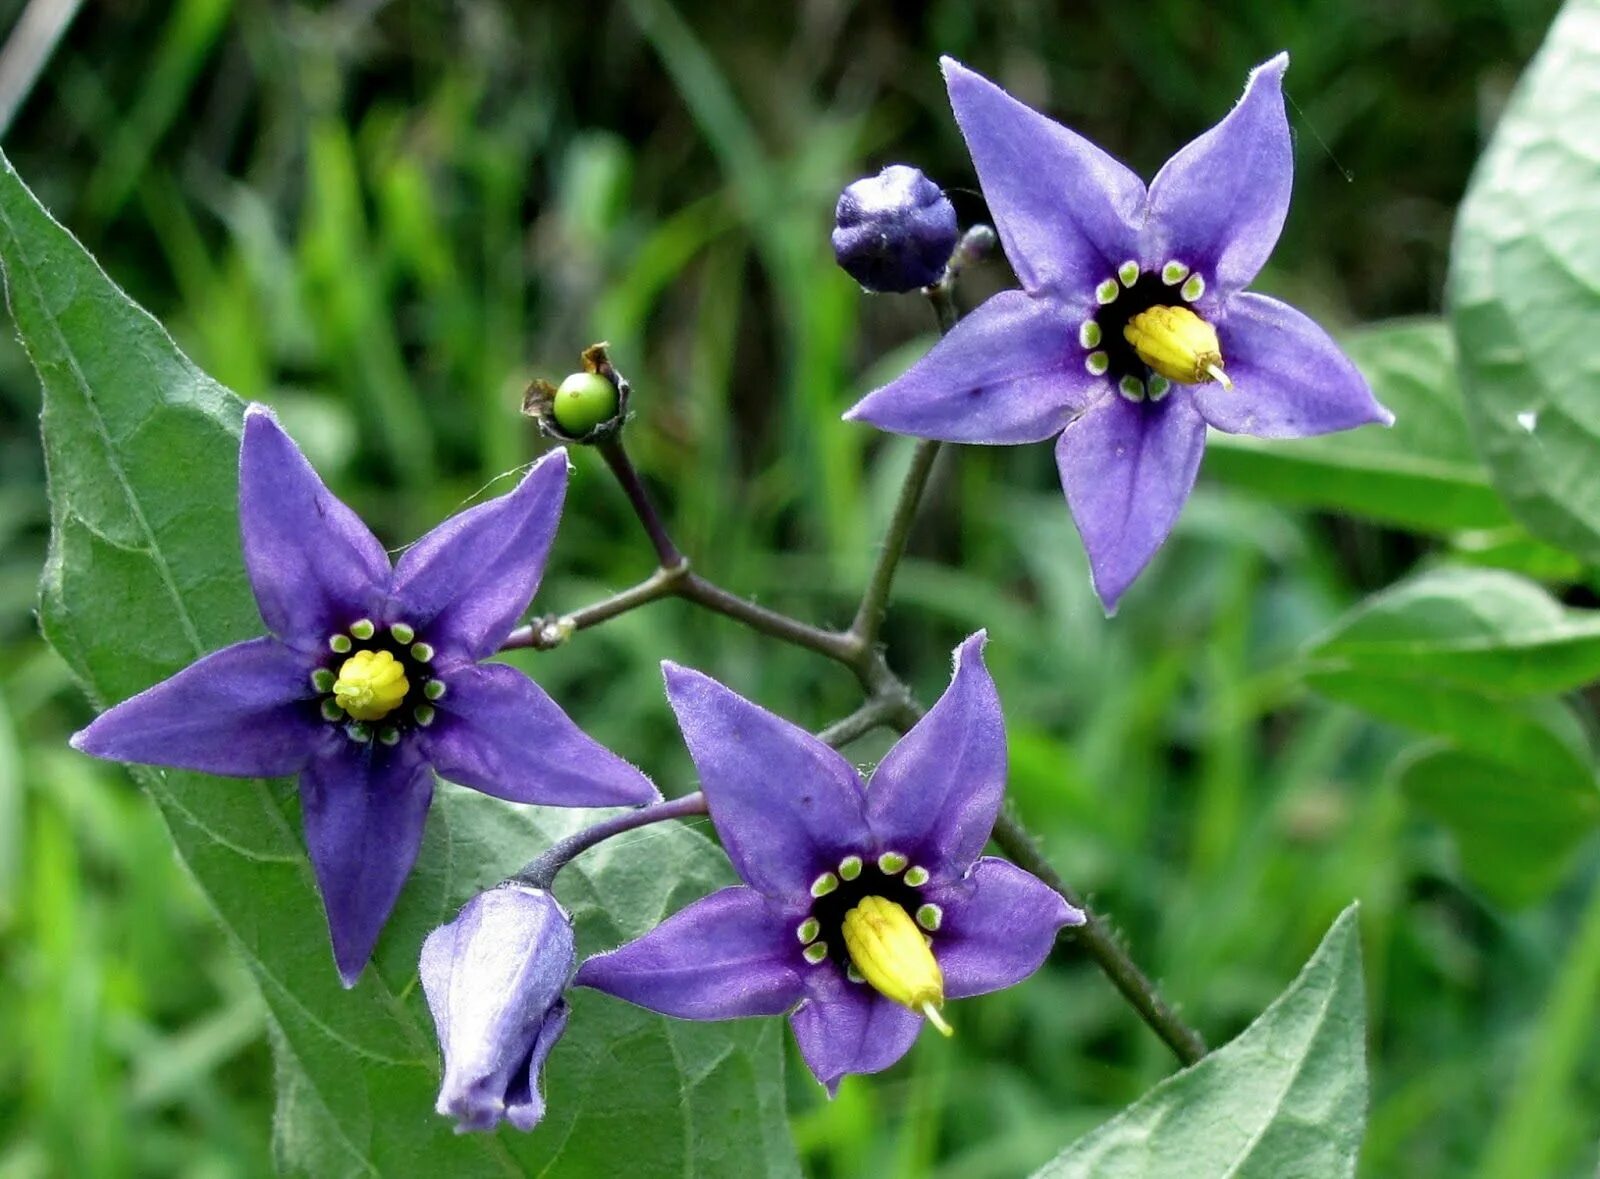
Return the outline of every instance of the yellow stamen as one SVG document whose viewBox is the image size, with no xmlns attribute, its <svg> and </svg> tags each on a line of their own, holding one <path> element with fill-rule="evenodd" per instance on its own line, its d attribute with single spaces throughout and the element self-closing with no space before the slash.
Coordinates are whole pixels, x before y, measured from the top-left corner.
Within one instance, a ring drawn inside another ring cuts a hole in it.
<svg viewBox="0 0 1600 1179">
<path fill-rule="evenodd" d="M 921 930 L 901 906 L 878 896 L 867 896 L 843 917 L 843 938 L 851 960 L 868 983 L 887 998 L 926 1016 L 943 1035 L 954 1034 L 940 1013 L 944 1002 L 942 973 Z"/>
<path fill-rule="evenodd" d="M 1198 384 L 1216 381 L 1230 391 L 1233 385 L 1224 370 L 1216 328 L 1187 308 L 1157 305 L 1133 316 L 1124 327 L 1124 337 L 1145 364 L 1156 373 L 1172 381 L 1187 384 Z"/>
<path fill-rule="evenodd" d="M 403 667 L 389 651 L 359 651 L 343 663 L 332 689 L 334 701 L 351 717 L 360 721 L 373 721 L 381 719 L 397 708 L 406 697 L 410 689 Z"/>
</svg>

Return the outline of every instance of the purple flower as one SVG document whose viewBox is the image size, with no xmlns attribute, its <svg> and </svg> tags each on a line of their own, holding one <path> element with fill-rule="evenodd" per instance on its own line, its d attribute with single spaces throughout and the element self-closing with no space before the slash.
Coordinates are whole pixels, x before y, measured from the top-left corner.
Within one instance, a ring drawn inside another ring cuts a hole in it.
<svg viewBox="0 0 1600 1179">
<path fill-rule="evenodd" d="M 565 1028 L 569 1012 L 562 996 L 574 962 L 574 937 L 569 915 L 547 891 L 511 882 L 473 897 L 453 921 L 434 930 L 422 944 L 420 977 L 445 1060 L 436 1112 L 456 1119 L 458 1131 L 494 1129 L 503 1118 L 522 1131 L 532 1130 L 545 1114 L 539 1079 L 546 1058 Z"/>
<path fill-rule="evenodd" d="M 453 781 L 513 802 L 576 806 L 638 804 L 659 796 L 641 772 L 585 736 L 546 694 L 518 670 L 479 661 L 493 655 L 531 601 L 559 520 L 567 473 L 565 454 L 556 450 L 536 464 L 512 493 L 452 517 L 414 544 L 395 565 L 362 521 L 330 492 L 267 409 L 252 405 L 246 416 L 240 463 L 240 521 L 246 568 L 270 636 L 223 648 L 107 712 L 71 740 L 74 747 L 99 757 L 239 777 L 274 777 L 298 772 L 307 847 L 323 897 L 339 972 L 346 986 L 355 985 L 418 853 L 434 788 L 433 770 Z"/>
<path fill-rule="evenodd" d="M 887 1069 L 909 1049 L 926 1017 L 942 1027 L 942 1003 L 1011 986 L 1039 968 L 1063 925 L 1082 923 L 1084 915 L 1036 878 L 1005 860 L 980 856 L 1001 805 L 1006 775 L 1005 732 L 996 690 L 982 662 L 982 632 L 957 649 L 953 682 L 931 711 L 886 755 L 867 786 L 849 761 L 819 740 L 696 672 L 665 663 L 668 691 L 724 847 L 745 883 L 696 901 L 635 942 L 583 962 L 574 980 L 659 1012 L 689 1020 L 789 1014 L 802 1053 L 815 1076 L 833 1093 L 842 1075 Z"/>
<path fill-rule="evenodd" d="M 1299 437 L 1392 420 L 1355 367 L 1320 327 L 1284 303 L 1245 290 L 1271 253 L 1287 213 L 1293 154 L 1280 86 L 1288 58 L 1281 54 L 1252 72 L 1242 99 L 1228 116 L 1169 160 L 1149 187 L 1106 153 L 947 57 L 943 62 L 951 100 L 1001 239 L 1024 290 L 1003 292 L 980 306 L 901 378 L 869 395 L 844 415 L 894 432 L 958 442 L 1004 445 L 1037 442 L 1058 434 L 1057 461 L 1068 503 L 1090 558 L 1096 590 L 1110 610 L 1168 535 L 1195 481 L 1208 424 L 1223 431 L 1270 437 Z"/>
<path fill-rule="evenodd" d="M 932 285 L 941 279 L 959 238 L 955 210 L 941 189 L 918 169 L 905 165 L 890 165 L 875 176 L 857 180 L 844 189 L 836 206 L 836 223 L 831 238 L 838 264 L 869 292 L 901 293 Z"/>
</svg>

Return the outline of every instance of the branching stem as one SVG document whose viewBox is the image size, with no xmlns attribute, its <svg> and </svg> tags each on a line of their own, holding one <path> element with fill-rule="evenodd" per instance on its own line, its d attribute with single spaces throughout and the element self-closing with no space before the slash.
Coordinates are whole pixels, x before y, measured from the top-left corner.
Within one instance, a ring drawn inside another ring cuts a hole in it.
<svg viewBox="0 0 1600 1179">
<path fill-rule="evenodd" d="M 923 440 L 915 451 L 854 620 L 846 631 L 825 630 L 751 602 L 697 575 L 673 543 L 618 435 L 597 446 L 628 498 L 654 547 L 660 567 L 644 582 L 568 615 L 546 618 L 513 633 L 504 647 L 546 649 L 560 645 L 573 633 L 667 596 L 681 597 L 774 638 L 821 654 L 853 670 L 867 698 L 856 711 L 817 734 L 831 745 L 843 746 L 881 725 L 904 733 L 924 714 L 907 684 L 890 667 L 877 639 L 897 571 L 941 444 Z M 1102 921 L 1090 913 L 1045 857 L 1036 840 L 1014 816 L 1002 812 L 993 831 L 993 840 L 1011 860 L 1040 879 L 1089 916 L 1086 924 L 1067 930 L 1074 944 L 1083 948 L 1143 1019 L 1186 1066 L 1200 1059 L 1207 1051 L 1201 1037 L 1176 1014 Z M 698 793 L 609 819 L 552 846 L 514 878 L 545 888 L 562 865 L 607 837 L 657 821 L 705 813 L 705 798 Z M 926 291 L 943 332 L 948 332 L 958 317 L 949 283 Z"/>
</svg>

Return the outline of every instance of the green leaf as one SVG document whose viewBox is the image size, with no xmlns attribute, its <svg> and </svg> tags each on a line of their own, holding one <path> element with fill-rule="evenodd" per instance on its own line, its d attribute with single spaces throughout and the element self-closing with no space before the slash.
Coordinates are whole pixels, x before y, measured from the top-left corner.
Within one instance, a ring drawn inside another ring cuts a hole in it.
<svg viewBox="0 0 1600 1179">
<path fill-rule="evenodd" d="M 1510 521 L 1468 436 L 1455 369 L 1454 348 L 1444 323 L 1436 319 L 1416 319 L 1375 325 L 1350 334 L 1341 341 L 1372 384 L 1378 398 L 1397 415 L 1393 428 L 1368 427 L 1309 439 L 1272 441 L 1214 433 L 1208 444 L 1208 474 L 1273 499 L 1354 514 L 1433 533 L 1501 527 Z"/>
<path fill-rule="evenodd" d="M 1569 0 L 1517 89 L 1472 180 L 1458 218 L 1448 286 L 1468 416 L 1482 454 L 1514 515 L 1536 535 L 1596 563 L 1600 551 L 1600 404 L 1592 392 L 1600 318 L 1600 149 L 1594 136 L 1600 104 L 1600 6 L 1592 0 Z"/>
<path fill-rule="evenodd" d="M 1083 1137 L 1034 1174 L 1036 1179 L 1162 1179 L 1180 1175 L 1188 1179 L 1328 1179 L 1354 1175 L 1366 1115 L 1365 1017 L 1356 906 L 1352 905 L 1337 919 L 1295 982 L 1234 1041 L 1161 1084 L 1111 1121 Z"/>
<path fill-rule="evenodd" d="M 1477 529 L 1455 534 L 1450 539 L 1452 559 L 1459 563 L 1504 569 L 1541 582 L 1567 584 L 1584 581 L 1587 569 L 1582 561 L 1567 551 L 1534 538 L 1519 524 L 1511 523 L 1499 528 Z"/>
<path fill-rule="evenodd" d="M 1427 572 L 1367 600 L 1334 626 L 1308 653 L 1316 673 L 1350 672 L 1459 686 L 1502 697 L 1542 694 L 1574 690 L 1600 677 L 1600 613 L 1567 608 L 1534 583 L 1504 571 L 1449 567 Z"/>
<path fill-rule="evenodd" d="M 1522 905 L 1539 899 L 1560 881 L 1576 847 L 1600 820 L 1600 803 L 1588 733 L 1568 702 L 1547 695 L 1577 688 L 1600 675 L 1600 616 L 1564 607 L 1533 582 L 1496 570 L 1441 568 L 1400 584 L 1358 606 L 1312 649 L 1305 679 L 1315 690 L 1389 721 L 1448 739 L 1421 747 L 1397 771 L 1402 791 L 1416 809 L 1443 824 L 1456 838 L 1464 873 L 1503 905 Z"/>
<path fill-rule="evenodd" d="M 1464 874 L 1499 903 L 1513 908 L 1539 901 L 1562 881 L 1578 848 L 1600 822 L 1600 794 L 1593 783 L 1538 777 L 1507 769 L 1507 763 L 1436 745 L 1426 745 L 1413 752 L 1398 768 L 1398 782 L 1403 794 L 1416 808 L 1446 826 L 1456 838 Z"/>
<path fill-rule="evenodd" d="M 437 1050 L 415 975 L 421 937 L 470 896 L 585 819 L 584 814 L 518 807 L 442 785 L 417 869 L 359 987 L 342 991 L 333 966 L 322 911 L 300 836 L 292 783 L 222 780 L 187 773 L 138 770 L 135 774 L 161 808 L 180 854 L 245 958 L 271 1011 L 280 1095 L 276 1145 L 283 1168 L 308 1174 L 488 1176 L 557 1171 L 564 1176 L 797 1174 L 785 1120 L 779 1021 L 698 1024 L 669 1021 L 589 991 L 575 995 L 573 1024 L 553 1055 L 547 1079 L 550 1119 L 536 1133 L 459 1136 L 431 1111 L 438 1077 Z M 0 249 L 12 314 L 44 386 L 44 432 L 54 531 L 40 599 L 43 628 L 97 705 L 122 700 L 209 651 L 261 631 L 243 574 L 234 517 L 241 402 L 184 358 L 160 326 L 129 300 L 36 201 L 0 156 Z M 683 828 L 653 830 L 648 858 L 604 848 L 591 853 L 561 880 L 585 952 L 616 944 L 730 877 L 725 860 L 704 838 Z"/>
<path fill-rule="evenodd" d="M 1383 720 L 1451 740 L 1456 746 L 1502 765 L 1571 789 L 1594 789 L 1588 740 L 1580 720 L 1564 702 L 1547 698 L 1508 700 L 1433 681 L 1348 672 L 1311 674 L 1306 681 L 1321 694 L 1354 706 Z"/>
</svg>

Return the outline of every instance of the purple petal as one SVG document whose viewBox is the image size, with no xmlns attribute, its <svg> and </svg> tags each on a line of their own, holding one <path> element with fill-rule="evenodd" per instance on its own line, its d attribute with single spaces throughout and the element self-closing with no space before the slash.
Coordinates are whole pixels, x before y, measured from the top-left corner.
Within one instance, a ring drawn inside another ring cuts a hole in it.
<svg viewBox="0 0 1600 1179">
<path fill-rule="evenodd" d="M 1256 276 L 1274 248 L 1287 213 L 1292 185 L 1293 153 L 1281 86 L 1289 55 L 1281 53 L 1252 72 L 1241 100 L 1223 120 L 1175 154 L 1158 173 L 1150 188 L 1150 232 L 1160 244 L 1160 262 L 1176 259 L 1201 273 L 1217 294 L 1240 291 Z"/>
<path fill-rule="evenodd" d="M 979 855 L 993 827 L 1004 794 L 1007 765 L 1004 721 L 996 689 L 981 657 L 987 634 L 980 631 L 957 648 L 952 683 L 926 715 L 889 751 L 870 780 L 867 793 L 867 821 L 884 849 L 896 850 L 932 873 L 935 880 L 960 876 Z"/>
<path fill-rule="evenodd" d="M 570 1015 L 570 1006 L 564 1001 L 558 1001 L 551 1009 L 540 1028 L 526 1066 L 508 1090 L 506 1104 L 506 1117 L 517 1130 L 528 1132 L 537 1127 L 545 1113 L 545 1102 L 542 1095 L 541 1074 L 549 1054 L 566 1029 Z"/>
<path fill-rule="evenodd" d="M 1086 372 L 1084 351 L 1077 341 L 1077 328 L 1054 301 L 1017 291 L 998 293 L 962 320 L 903 376 L 868 395 L 843 416 L 898 433 L 963 443 L 1006 444 L 1036 442 L 1055 435 L 1107 382 Z"/>
<path fill-rule="evenodd" d="M 827 1088 L 830 1097 L 835 1096 L 843 1075 L 880 1072 L 898 1062 L 912 1046 L 922 1026 L 923 1017 L 890 1000 L 867 985 L 849 983 L 834 970 L 826 966 L 814 968 L 807 976 L 808 1000 L 789 1016 L 801 1054 L 816 1079 Z"/>
<path fill-rule="evenodd" d="M 419 956 L 419 977 L 428 1007 L 435 1024 L 436 1036 L 444 1053 L 448 1054 L 449 1034 L 450 993 L 454 967 L 454 958 L 458 941 L 457 934 L 460 918 L 431 930 L 424 941 Z"/>
<path fill-rule="evenodd" d="M 565 1018 L 561 999 L 574 959 L 573 931 L 568 916 L 548 893 L 521 885 L 503 885 L 474 896 L 451 923 L 434 931 L 424 942 L 420 964 L 421 979 L 445 1061 L 436 1110 L 457 1120 L 459 1129 L 491 1130 L 502 1117 L 536 1119 L 543 1107 L 529 1060 L 547 1053 Z M 561 1013 L 556 1029 L 549 1025 Z"/>
<path fill-rule="evenodd" d="M 1095 285 L 1114 276 L 1121 263 L 1138 259 L 1138 229 L 1146 196 L 1144 185 L 1130 170 L 1086 140 L 1023 104 L 989 81 L 948 57 L 941 60 L 953 109 L 975 165 L 985 197 L 1007 255 L 1023 286 L 1032 294 L 1052 290 L 1092 306 Z"/>
<path fill-rule="evenodd" d="M 859 854 L 867 839 L 862 780 L 847 760 L 814 736 L 748 701 L 706 675 L 664 661 L 667 692 L 707 798 L 710 814 L 726 851 L 743 880 L 762 892 L 780 899 L 808 896 L 811 883 L 849 854 Z"/>
<path fill-rule="evenodd" d="M 1193 486 L 1204 449 L 1205 425 L 1184 388 L 1175 388 L 1160 401 L 1131 402 L 1117 393 L 1103 398 L 1067 427 L 1057 445 L 1057 462 L 1068 503 L 1089 557 L 1095 588 L 1108 613 L 1168 536 Z"/>
<path fill-rule="evenodd" d="M 934 940 L 934 951 L 944 977 L 946 998 L 958 999 L 1006 988 L 1033 974 L 1048 956 L 1062 926 L 1083 924 L 1086 916 L 1036 877 L 1004 859 L 986 857 L 978 860 L 965 880 L 927 891 L 928 900 L 943 909 L 942 925 Z"/>
<path fill-rule="evenodd" d="M 261 638 L 230 646 L 206 656 L 166 680 L 108 710 L 70 740 L 73 747 L 96 757 L 241 777 L 272 777 L 292 773 L 305 765 L 326 727 L 316 717 L 308 661 L 275 639 Z"/>
<path fill-rule="evenodd" d="M 574 977 L 574 985 L 595 988 L 656 1012 L 684 1019 L 709 1020 L 780 1014 L 793 1008 L 804 995 L 796 964 L 801 961 L 801 947 L 787 914 L 752 888 L 728 887 L 688 906 L 641 937 L 617 949 L 585 960 Z"/>
<path fill-rule="evenodd" d="M 539 460 L 511 493 L 451 517 L 412 545 L 396 566 L 394 595 L 401 618 L 437 649 L 479 660 L 495 652 L 530 603 L 538 586 L 560 517 L 567 480 L 566 452 L 558 448 Z"/>
<path fill-rule="evenodd" d="M 390 577 L 390 563 L 382 546 L 356 514 L 330 492 L 300 450 L 265 407 L 253 404 L 246 413 L 240 460 L 239 515 L 245 564 L 262 617 L 269 630 L 300 650 L 324 652 L 327 637 L 361 618 L 378 614 Z"/>
<path fill-rule="evenodd" d="M 300 788 L 306 844 L 323 898 L 339 974 L 346 987 L 354 986 L 371 953 L 420 849 L 434 780 L 418 752 L 405 741 L 393 748 L 342 741 L 311 762 L 301 775 Z"/>
<path fill-rule="evenodd" d="M 1230 391 L 1212 383 L 1194 387 L 1194 398 L 1200 413 L 1212 425 L 1225 432 L 1277 438 L 1316 435 L 1374 423 L 1392 425 L 1393 415 L 1377 402 L 1367 380 L 1324 330 L 1296 309 L 1268 297 L 1247 293 L 1231 298 L 1220 332 L 1225 366 L 1234 386 Z"/>
<path fill-rule="evenodd" d="M 440 776 L 508 801 L 560 806 L 635 805 L 657 800 L 661 795 L 640 771 L 583 733 L 538 685 L 517 669 L 501 664 L 460 666 L 442 675 L 448 693 L 437 703 L 437 716 L 431 728 L 423 730 L 418 739 Z"/>
</svg>

